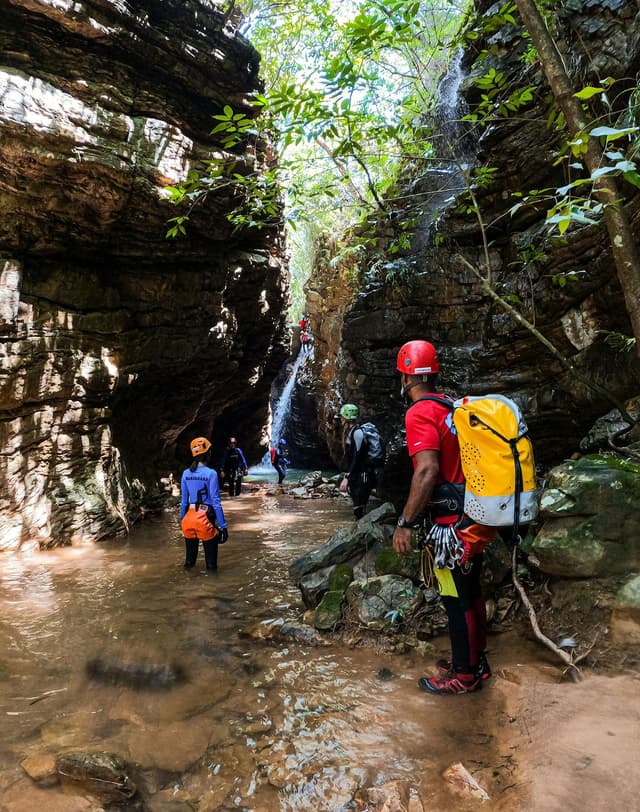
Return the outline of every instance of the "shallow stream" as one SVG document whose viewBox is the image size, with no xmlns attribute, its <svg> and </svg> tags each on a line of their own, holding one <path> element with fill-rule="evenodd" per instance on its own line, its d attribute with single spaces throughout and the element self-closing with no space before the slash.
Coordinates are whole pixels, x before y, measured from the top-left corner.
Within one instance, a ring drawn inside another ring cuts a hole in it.
<svg viewBox="0 0 640 812">
<path fill-rule="evenodd" d="M 174 511 L 138 524 L 128 538 L 46 552 L 3 555 L 0 572 L 0 704 L 4 727 L 0 747 L 0 809 L 19 812 L 42 803 L 57 810 L 62 787 L 39 789 L 28 806 L 19 804 L 37 790 L 19 765 L 24 758 L 74 751 L 119 753 L 131 766 L 141 808 L 152 810 L 227 810 L 333 812 L 347 808 L 357 789 L 405 777 L 422 784 L 421 798 L 440 802 L 442 769 L 459 758 L 485 764 L 491 759 L 492 738 L 478 722 L 488 706 L 490 691 L 464 698 L 423 696 L 415 683 L 429 663 L 368 648 L 352 648 L 336 643 L 319 648 L 256 638 L 250 632 L 279 619 L 301 623 L 303 609 L 298 591 L 287 577 L 287 565 L 295 557 L 327 540 L 336 528 L 352 520 L 350 505 L 341 500 L 296 500 L 285 494 L 270 496 L 261 491 L 222 501 L 230 529 L 230 541 L 219 549 L 219 571 L 205 575 L 202 552 L 192 572 L 182 570 L 184 551 Z M 140 690 L 98 682 L 86 676 L 86 662 L 97 656 L 131 661 L 178 664 L 187 679 L 168 690 Z M 392 672 L 394 678 L 382 681 L 377 674 L 383 668 Z"/>
</svg>

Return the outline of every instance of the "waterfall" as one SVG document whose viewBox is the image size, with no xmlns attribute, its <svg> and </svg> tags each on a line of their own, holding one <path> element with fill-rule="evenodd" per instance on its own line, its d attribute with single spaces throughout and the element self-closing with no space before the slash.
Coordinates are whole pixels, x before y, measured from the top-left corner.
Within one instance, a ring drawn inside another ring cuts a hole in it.
<svg viewBox="0 0 640 812">
<path fill-rule="evenodd" d="M 463 120 L 466 105 L 460 95 L 460 89 L 465 77 L 462 62 L 463 53 L 461 48 L 452 58 L 447 72 L 438 85 L 434 109 L 428 121 L 432 128 L 432 141 L 434 152 L 434 159 L 426 170 L 413 181 L 409 188 L 410 194 L 423 197 L 424 209 L 413 237 L 412 246 L 414 253 L 419 253 L 431 246 L 433 229 L 442 213 L 466 187 L 464 172 L 473 158 L 475 147 L 469 123 Z M 400 258 L 389 263 L 388 267 L 392 272 L 402 260 L 406 263 L 406 259 Z"/>
<path fill-rule="evenodd" d="M 461 120 L 466 110 L 459 91 L 465 76 L 462 66 L 463 51 L 461 47 L 453 56 L 450 62 L 446 73 L 439 82 L 436 94 L 436 102 L 433 120 L 435 127 L 433 142 L 439 158 L 446 160 L 451 159 L 455 162 L 464 162 L 469 148 L 469 125 Z"/>
<path fill-rule="evenodd" d="M 292 366 L 291 370 L 284 386 L 274 405 L 270 437 L 270 447 L 275 446 L 282 436 L 286 421 L 290 408 L 292 396 L 297 376 L 298 369 L 305 358 L 307 354 L 301 349 Z M 263 457 L 260 463 L 252 469 L 255 472 L 266 470 L 270 472 L 272 469 L 269 449 Z"/>
</svg>

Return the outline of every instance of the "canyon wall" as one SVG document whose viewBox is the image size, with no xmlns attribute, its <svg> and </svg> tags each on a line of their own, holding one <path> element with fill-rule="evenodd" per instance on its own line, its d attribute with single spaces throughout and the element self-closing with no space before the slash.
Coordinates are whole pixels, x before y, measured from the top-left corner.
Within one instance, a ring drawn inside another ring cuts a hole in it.
<svg viewBox="0 0 640 812">
<path fill-rule="evenodd" d="M 404 210 L 396 204 L 378 218 L 377 250 L 356 264 L 351 251 L 343 261 L 336 260 L 339 246 L 320 246 L 314 275 L 308 284 L 308 309 L 316 343 L 315 367 L 321 427 L 335 460 L 342 456 L 341 433 L 334 418 L 343 402 L 354 402 L 382 428 L 390 443 L 387 480 L 392 492 L 405 490 L 409 472 L 401 431 L 403 410 L 395 368 L 397 351 L 404 342 L 416 338 L 430 339 L 441 350 L 442 387 L 453 394 L 500 392 L 518 399 L 526 414 L 541 464 L 548 464 L 572 452 L 595 418 L 613 407 L 570 376 L 536 338 L 491 300 L 468 265 L 481 269 L 485 264 L 483 234 L 478 219 L 461 197 L 464 185 L 457 169 L 445 160 L 419 174 L 406 177 L 402 193 L 420 203 L 419 209 Z M 616 352 L 605 342 L 605 331 L 631 332 L 604 222 L 572 226 L 563 237 L 553 236 L 544 221 L 545 204 L 509 211 L 519 199 L 513 193 L 562 186 L 566 181 L 563 167 L 553 165 L 564 137 L 547 124 L 552 103 L 539 63 L 526 58 L 528 43 L 518 25 L 509 25 L 476 38 L 463 53 L 464 80 L 459 86 L 463 111 L 444 111 L 454 120 L 463 112 L 478 113 L 482 97 L 474 80 L 492 68 L 506 76 L 505 90 L 493 99 L 496 109 L 516 87 L 533 86 L 533 99 L 510 116 L 468 128 L 461 161 L 493 169 L 490 184 L 475 188 L 487 240 L 492 273 L 498 287 L 575 366 L 620 400 L 639 392 L 640 376 L 636 354 Z M 619 90 L 632 83 L 640 68 L 638 3 L 616 1 L 567 4 L 559 19 L 558 39 L 577 89 L 608 76 L 621 80 Z M 411 248 L 399 254 L 389 254 L 389 245 L 399 232 L 398 224 L 417 216 Z M 640 236 L 640 207 L 632 186 L 624 186 L 633 231 Z M 451 134 L 441 123 L 435 132 L 446 145 L 460 137 L 459 123 Z M 486 18 L 500 8 L 485 4 L 477 12 Z"/>
<path fill-rule="evenodd" d="M 235 203 L 230 193 L 211 194 L 191 211 L 185 238 L 166 240 L 167 219 L 178 214 L 161 193 L 208 160 L 236 160 L 239 173 L 258 172 L 270 159 L 268 144 L 243 142 L 229 151 L 210 132 L 225 104 L 250 116 L 249 94 L 259 88 L 259 57 L 250 44 L 235 34 L 213 4 L 199 0 L 145 0 L 132 4 L 110 0 L 1 0 L 0 5 L 0 303 L 0 516 L 0 549 L 100 538 L 118 532 L 154 503 L 160 474 L 179 471 L 188 458 L 188 439 L 202 432 L 222 448 L 227 432 L 235 433 L 253 460 L 261 454 L 260 435 L 267 416 L 270 383 L 286 356 L 284 314 L 288 295 L 279 225 L 259 231 L 235 230 L 225 216 Z"/>
</svg>

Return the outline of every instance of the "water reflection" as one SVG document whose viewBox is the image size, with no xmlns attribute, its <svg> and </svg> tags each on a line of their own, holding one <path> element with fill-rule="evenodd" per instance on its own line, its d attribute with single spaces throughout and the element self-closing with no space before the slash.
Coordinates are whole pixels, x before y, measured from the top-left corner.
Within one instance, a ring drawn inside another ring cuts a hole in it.
<svg viewBox="0 0 640 812">
<path fill-rule="evenodd" d="M 229 809 L 334 812 L 346 805 L 359 785 L 419 774 L 432 747 L 425 712 L 449 725 L 468 711 L 450 705 L 444 714 L 431 699 L 416 695 L 416 664 L 384 653 L 340 647 L 312 648 L 254 640 L 247 632 L 258 623 L 282 620 L 300 622 L 300 595 L 286 577 L 290 559 L 327 539 L 335 528 L 352 520 L 348 503 L 246 494 L 224 503 L 231 539 L 220 550 L 219 571 L 206 575 L 200 558 L 195 571 L 183 572 L 183 545 L 175 512 L 136 526 L 128 539 L 37 554 L 6 556 L 0 576 L 0 645 L 5 656 L 0 667 L 0 704 L 4 721 L 0 756 L 0 789 L 18 784 L 25 798 L 32 786 L 18 765 L 26 755 L 58 754 L 72 749 L 113 751 L 136 766 L 141 794 L 155 804 L 183 801 L 200 810 Z M 141 691 L 87 679 L 85 663 L 96 656 L 146 664 L 176 662 L 186 672 L 187 680 L 168 691 Z M 394 671 L 396 679 L 381 683 L 375 676 L 382 666 Z M 438 747 L 443 767 L 456 741 Z"/>
</svg>

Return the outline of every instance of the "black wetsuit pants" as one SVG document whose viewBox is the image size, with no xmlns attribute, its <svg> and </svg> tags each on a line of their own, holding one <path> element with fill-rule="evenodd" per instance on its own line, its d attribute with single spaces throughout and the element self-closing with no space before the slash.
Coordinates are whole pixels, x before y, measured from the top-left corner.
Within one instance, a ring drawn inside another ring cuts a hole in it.
<svg viewBox="0 0 640 812">
<path fill-rule="evenodd" d="M 480 578 L 483 560 L 483 554 L 472 557 L 469 563 L 461 567 L 457 564 L 451 572 L 457 596 L 442 595 L 441 599 L 448 617 L 451 646 L 451 659 L 454 671 L 467 674 L 475 672 L 478 666 L 479 656 L 486 648 L 487 622 L 485 602 L 481 592 Z"/>
<path fill-rule="evenodd" d="M 276 470 L 278 474 L 278 483 L 281 485 L 285 477 L 286 471 L 286 465 L 277 461 L 273 463 L 273 466 Z"/>
<path fill-rule="evenodd" d="M 240 495 L 242 486 L 242 474 L 240 470 L 230 470 L 225 472 L 225 476 L 227 480 L 229 495 L 234 496 Z"/>
<path fill-rule="evenodd" d="M 214 540 L 202 542 L 205 558 L 206 568 L 209 570 L 217 569 L 218 547 L 218 542 Z M 189 539 L 185 538 L 186 557 L 185 558 L 185 568 L 192 568 L 196 564 L 198 553 L 200 543 L 198 539 Z"/>
<path fill-rule="evenodd" d="M 353 502 L 354 515 L 357 521 L 364 515 L 369 498 L 372 490 L 375 485 L 375 476 L 370 472 L 361 472 L 350 475 L 348 482 L 348 490 Z"/>
</svg>

